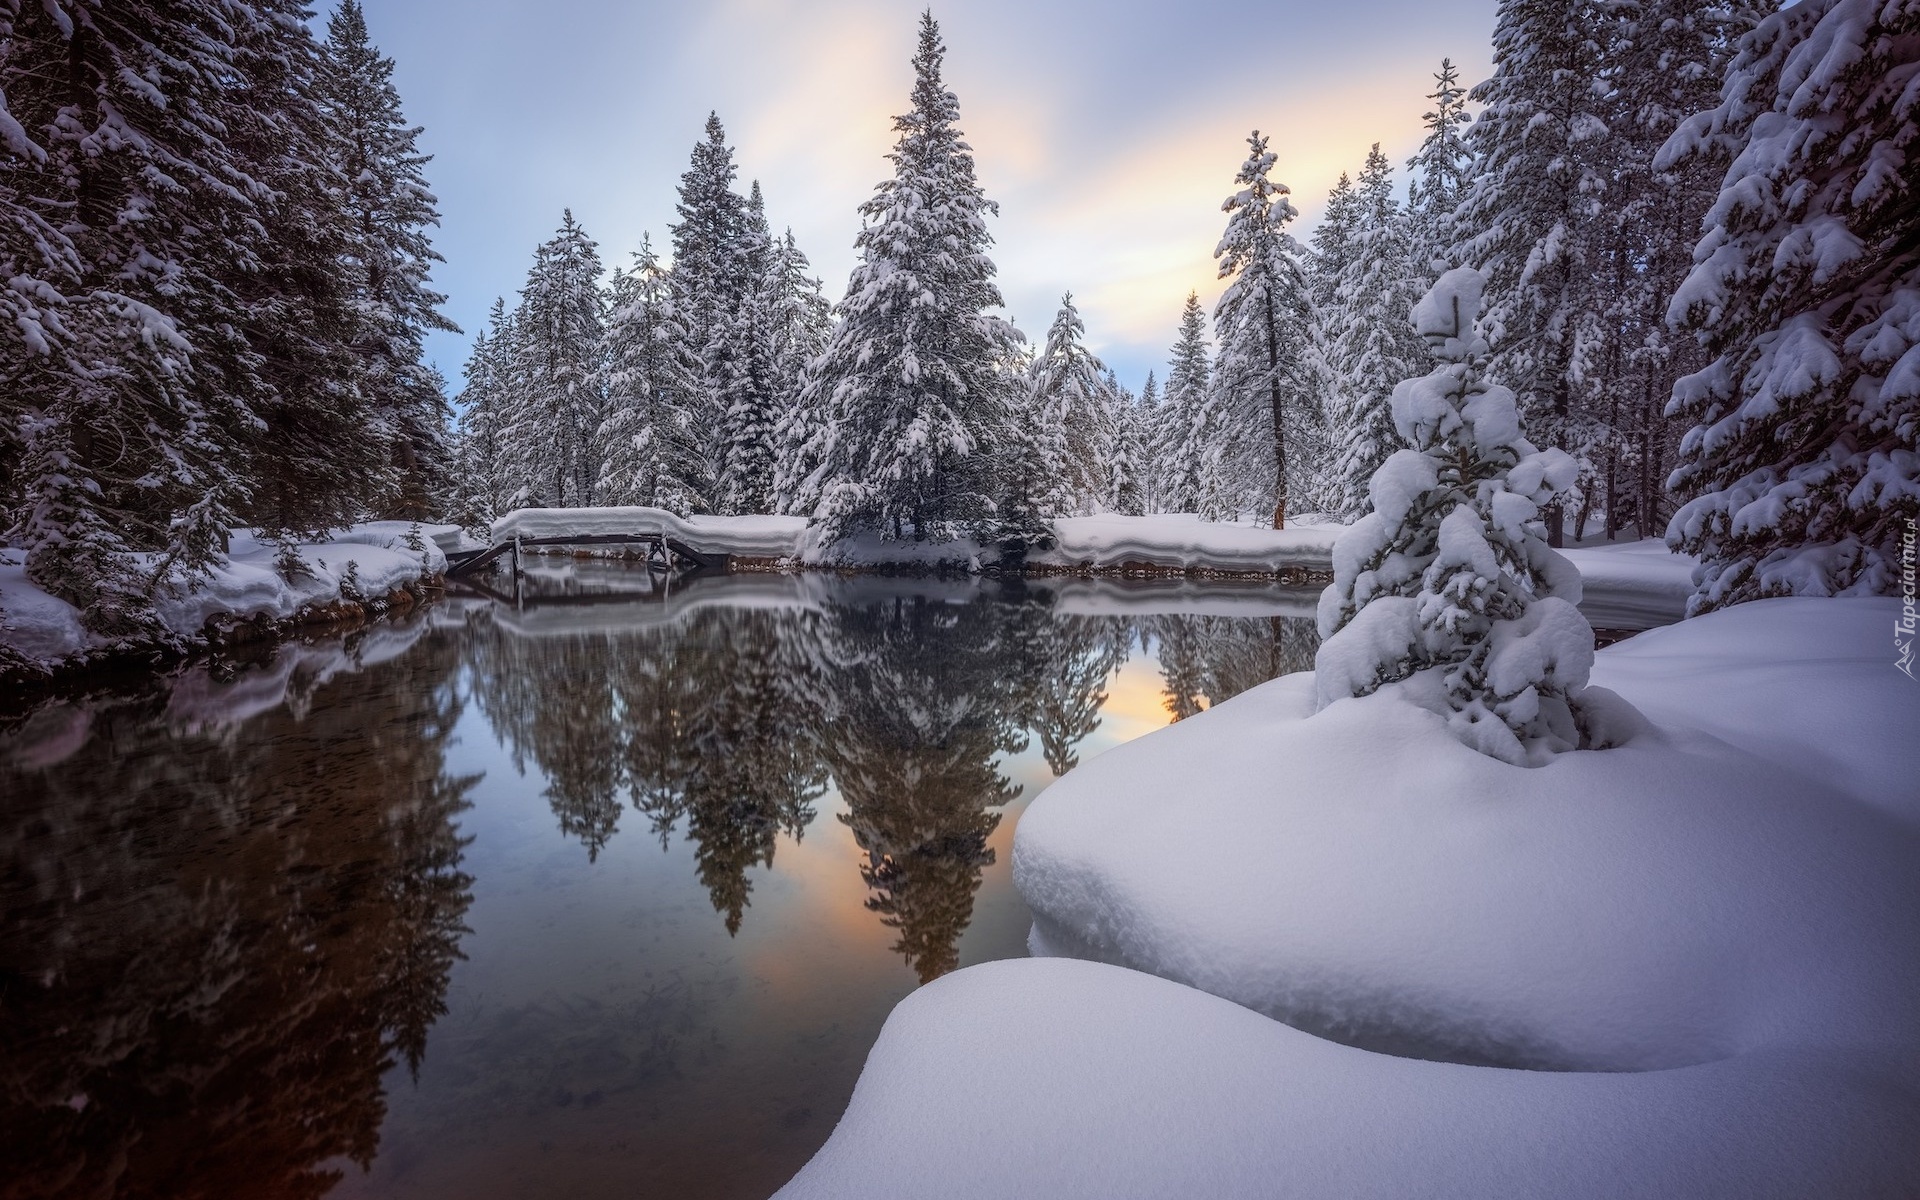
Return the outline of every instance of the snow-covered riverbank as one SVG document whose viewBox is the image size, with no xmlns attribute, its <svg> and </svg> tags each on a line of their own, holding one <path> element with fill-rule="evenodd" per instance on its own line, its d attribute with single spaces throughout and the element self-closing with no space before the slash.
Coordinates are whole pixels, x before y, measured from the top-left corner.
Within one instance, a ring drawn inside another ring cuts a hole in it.
<svg viewBox="0 0 1920 1200">
<path fill-rule="evenodd" d="M 1893 667 L 1888 600 L 1761 600 L 1646 634 L 1599 653 L 1592 679 L 1633 703 L 1647 723 L 1616 749 L 1565 754 L 1538 768 L 1513 767 L 1464 748 L 1433 715 L 1388 692 L 1314 711 L 1311 675 L 1288 676 L 1081 766 L 1035 801 L 1016 832 L 1015 877 L 1036 913 L 1034 952 L 1102 960 L 999 963 L 963 971 L 912 996 L 895 1011 L 834 1137 L 784 1195 L 885 1195 L 909 1167 L 927 1195 L 1163 1196 L 1896 1195 L 1920 1178 L 1920 1042 L 1910 1017 L 1920 966 L 1920 689 Z"/>
<path fill-rule="evenodd" d="M 297 545 L 300 569 L 286 572 L 276 560 L 280 548 L 243 529 L 232 533 L 227 561 L 191 589 L 165 586 L 156 589 L 155 607 L 176 648 L 190 648 L 233 633 L 235 626 L 250 625 L 263 630 L 313 621 L 333 621 L 417 602 L 422 584 L 439 579 L 446 567 L 445 548 L 459 546 L 461 534 L 454 528 L 389 521 L 358 525 L 319 541 Z M 85 629 L 77 607 L 44 591 L 28 580 L 20 552 L 0 549 L 0 647 L 18 657 L 13 669 L 42 674 L 123 653 L 167 648 L 158 646 L 116 646 Z M 0 656 L 0 673 L 9 664 Z"/>
<path fill-rule="evenodd" d="M 161 596 L 157 605 L 168 630 L 183 645 L 200 644 L 237 623 L 292 625 L 344 615 L 341 605 L 382 607 L 446 570 L 446 552 L 479 547 L 455 527 L 374 521 L 297 548 L 308 569 L 289 580 L 274 566 L 275 546 L 236 530 L 228 563 L 195 591 Z M 1029 554 L 1025 562 L 1042 570 L 1101 576 L 1148 575 L 1298 582 L 1329 569 L 1337 525 L 1311 524 L 1278 531 L 1247 525 L 1209 523 L 1178 514 L 1141 517 L 1110 515 L 1059 519 L 1053 547 Z M 962 569 L 991 565 L 994 554 L 970 543 L 931 544 L 869 540 L 825 548 L 802 518 L 766 516 L 680 518 L 657 508 L 522 509 L 494 524 L 491 541 L 664 532 L 697 550 L 767 563 L 847 569 L 947 566 Z M 1660 542 L 1650 541 L 1568 551 L 1588 583 L 1588 617 L 1598 627 L 1635 630 L 1680 619 L 1690 585 L 1691 559 L 1667 553 Z M 97 659 L 115 649 L 83 628 L 78 609 L 29 583 L 17 551 L 0 550 L 0 646 L 18 656 L 13 669 L 42 673 Z M 1135 604 L 1167 601 L 1141 596 L 1137 587 L 1114 595 Z"/>
</svg>

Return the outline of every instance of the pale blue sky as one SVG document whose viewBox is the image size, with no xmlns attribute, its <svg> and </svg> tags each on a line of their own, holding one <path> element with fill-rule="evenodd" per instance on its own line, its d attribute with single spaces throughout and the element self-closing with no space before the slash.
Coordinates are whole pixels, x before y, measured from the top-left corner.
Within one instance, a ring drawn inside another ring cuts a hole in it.
<svg viewBox="0 0 1920 1200">
<path fill-rule="evenodd" d="M 1163 362 L 1186 290 L 1216 295 L 1211 253 L 1248 129 L 1268 131 L 1279 156 L 1276 177 L 1290 185 L 1309 229 L 1338 173 L 1355 170 L 1376 139 L 1399 162 L 1416 147 L 1432 70 L 1449 54 L 1470 84 L 1486 74 L 1495 0 L 1438 4 L 1408 0 L 1077 3 L 1070 0 L 970 0 L 935 7 L 949 48 L 947 72 L 989 196 L 1001 204 L 995 255 L 1010 313 L 1031 336 L 1043 334 L 1063 291 L 1074 291 L 1094 346 L 1132 387 Z M 611 264 L 624 261 L 646 230 L 664 250 L 678 179 L 709 110 L 717 110 L 737 151 L 742 187 L 760 178 L 774 227 L 791 226 L 833 299 L 845 288 L 860 203 L 888 170 L 889 118 L 905 105 L 919 0 L 717 0 L 704 4 L 571 0 L 364 0 L 373 38 L 393 58 L 409 118 L 421 125 L 444 221 L 435 242 L 448 261 L 434 276 L 467 336 L 435 335 L 428 349 L 457 390 L 468 344 L 495 295 L 514 296 L 536 246 L 570 205 Z"/>
</svg>

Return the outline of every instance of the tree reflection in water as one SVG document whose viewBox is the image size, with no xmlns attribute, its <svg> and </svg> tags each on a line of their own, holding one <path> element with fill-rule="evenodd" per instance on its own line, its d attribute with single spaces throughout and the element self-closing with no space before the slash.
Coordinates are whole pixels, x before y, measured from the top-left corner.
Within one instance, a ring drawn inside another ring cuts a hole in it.
<svg viewBox="0 0 1920 1200">
<path fill-rule="evenodd" d="M 1172 720 L 1179 721 L 1281 675 L 1312 670 L 1319 640 L 1315 621 L 1311 618 L 1278 616 L 1252 618 L 1193 615 L 1164 615 L 1145 619 L 1141 633 L 1154 647 L 1162 669 L 1164 705 Z"/>
<path fill-rule="evenodd" d="M 538 765 L 561 830 L 597 857 L 630 801 L 665 845 L 681 827 L 694 845 L 699 875 L 730 933 L 740 930 L 751 896 L 750 868 L 772 866 L 779 835 L 800 839 L 830 781 L 847 807 L 839 816 L 862 852 L 868 907 L 899 933 L 895 949 L 925 982 L 954 968 L 1003 807 L 1020 794 L 1000 765 L 1035 740 L 1055 776 L 1076 765 L 1079 745 L 1097 728 L 1111 679 L 1140 641 L 1158 645 L 1170 711 L 1177 719 L 1286 671 L 1310 668 L 1316 640 L 1311 619 L 1290 617 L 1092 616 L 1059 614 L 1043 588 L 867 581 L 795 585 L 786 605 L 690 608 L 676 617 L 665 603 L 632 605 L 630 620 L 497 621 L 476 633 L 474 695 L 496 734 L 521 767 Z"/>
<path fill-rule="evenodd" d="M 328 1160 L 372 1161 L 385 1108 L 381 1075 L 399 1060 L 417 1068 L 444 999 L 471 894 L 456 823 L 473 780 L 445 775 L 442 756 L 460 707 L 449 682 L 460 650 L 446 639 L 407 647 L 420 627 L 379 629 L 359 648 L 396 656 L 375 672 L 355 671 L 354 648 L 283 649 L 274 666 L 227 685 L 201 671 L 151 685 L 144 695 L 47 707 L 0 738 L 0 855 L 6 923 L 0 934 L 0 1133 L 1 1195 L 12 1196 L 315 1197 L 340 1177 Z M 305 716 L 302 698 L 322 686 L 327 700 Z"/>
<path fill-rule="evenodd" d="M 375 1154 L 387 1111 L 383 1072 L 420 1064 L 446 999 L 473 892 L 458 824 L 475 780 L 445 766 L 464 699 L 518 763 L 539 772 L 562 833 L 596 858 L 627 819 L 691 850 L 692 868 L 729 934 L 738 932 L 783 836 L 801 839 L 835 788 L 835 813 L 857 853 L 866 910 L 893 934 L 892 950 L 923 983 L 957 966 L 1005 811 L 1040 758 L 1057 775 L 1084 754 L 1132 654 L 1155 652 L 1169 711 L 1180 717 L 1312 660 L 1314 630 L 1294 600 L 1254 595 L 1256 617 L 1070 614 L 1066 584 L 733 576 L 663 597 L 547 608 L 451 604 L 410 625 L 383 625 L 349 641 L 280 648 L 251 670 L 190 671 L 126 695 L 51 706 L 0 730 L 0 1037 L 0 1196 L 317 1197 Z M 387 1176 L 354 1176 L 379 1195 L 414 1162 L 519 1138 L 530 1114 L 598 1108 L 677 1181 L 703 1177 L 724 1154 L 743 1181 L 786 1176 L 809 1152 L 823 1074 L 849 1090 L 868 1041 L 841 1031 L 881 1020 L 897 994 L 807 985 L 837 1005 L 783 1033 L 734 960 L 664 950 L 658 979 L 642 961 L 597 991 L 571 979 L 493 1011 L 471 997 L 466 1028 L 439 1033 L 435 1077 L 388 1128 Z M 1109 588 L 1080 607 L 1140 610 L 1140 596 Z M 755 1140 L 704 1151 L 687 1137 L 720 1138 L 740 1120 Z M 677 1125 L 660 1111 L 703 1102 L 701 1125 Z M 527 1162 L 525 1146 L 486 1158 L 483 1172 Z M 1134 675 L 1125 685 L 1134 716 L 1155 685 Z M 753 1107 L 754 1079 L 785 1107 L 770 1115 Z M 496 983 L 518 969 L 506 960 L 489 968 Z M 1212 598 L 1242 611 L 1247 592 Z"/>
</svg>

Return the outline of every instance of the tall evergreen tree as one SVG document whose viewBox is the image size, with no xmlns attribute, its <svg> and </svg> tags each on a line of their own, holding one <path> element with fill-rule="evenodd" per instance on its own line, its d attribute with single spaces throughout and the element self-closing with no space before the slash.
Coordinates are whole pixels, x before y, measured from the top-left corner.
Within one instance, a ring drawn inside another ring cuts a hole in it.
<svg viewBox="0 0 1920 1200">
<path fill-rule="evenodd" d="M 1106 454 L 1114 434 L 1103 363 L 1084 346 L 1084 324 L 1068 292 L 1051 326 L 1044 347 L 1032 364 L 1029 419 L 1044 425 L 1046 439 L 1058 445 L 1057 458 L 1048 465 L 1049 472 L 1063 479 L 1074 510 L 1083 511 L 1108 491 Z"/>
<path fill-rule="evenodd" d="M 567 209 L 555 237 L 539 247 L 511 325 L 514 332 L 507 359 L 509 405 L 504 417 L 502 438 L 507 472 L 519 506 L 583 506 L 592 504 L 600 466 L 592 442 L 605 417 L 600 354 L 604 344 L 605 299 L 598 282 L 602 270 L 596 246 Z"/>
<path fill-rule="evenodd" d="M 1758 18 L 1742 6 L 1698 8 L 1681 0 L 1637 0 L 1615 6 L 1609 50 L 1609 127 L 1602 162 L 1609 179 L 1609 200 L 1602 215 L 1595 274 L 1605 285 L 1596 289 L 1595 306 L 1602 315 L 1598 372 L 1605 382 L 1591 415 L 1600 432 L 1592 451 L 1598 499 L 1605 512 L 1605 532 L 1610 538 L 1630 523 L 1641 535 L 1662 529 L 1674 503 L 1664 484 L 1675 462 L 1681 426 L 1663 414 L 1677 380 L 1705 365 L 1706 355 L 1690 336 L 1666 326 L 1666 304 L 1689 272 L 1702 218 L 1715 199 L 1725 165 L 1700 157 L 1656 170 L 1653 160 L 1683 119 L 1715 106 L 1733 45 Z"/>
<path fill-rule="evenodd" d="M 1225 435 L 1212 384 L 1212 363 L 1207 343 L 1206 318 L 1195 293 L 1190 292 L 1185 302 L 1168 372 L 1158 451 L 1163 465 L 1163 507 L 1165 511 L 1206 513 L 1216 506 L 1219 446 Z"/>
<path fill-rule="evenodd" d="M 430 331 L 461 332 L 439 309 L 446 299 L 428 285 L 431 265 L 444 260 L 431 245 L 428 230 L 440 223 L 436 203 L 423 173 L 431 158 L 416 147 L 422 129 L 406 122 L 392 77 L 395 63 L 372 46 L 359 0 L 343 0 L 329 20 L 323 54 L 321 96 L 324 114 L 339 148 L 339 179 L 333 199 L 348 242 L 343 262 L 345 282 L 355 310 L 356 326 L 349 343 L 358 364 L 357 380 L 379 431 L 387 438 L 392 483 L 382 494 L 367 496 L 370 507 L 385 515 L 419 518 L 433 515 L 449 487 L 447 432 L 450 415 L 442 391 L 422 359 L 424 335 Z"/>
<path fill-rule="evenodd" d="M 1104 379 L 1104 398 L 1107 412 L 1106 425 L 1108 433 L 1103 453 L 1104 485 L 1099 505 L 1107 512 L 1139 516 L 1146 512 L 1150 490 L 1146 419 L 1141 405 L 1118 381 L 1111 369 Z M 1154 386 L 1150 375 L 1147 387 Z"/>
<path fill-rule="evenodd" d="M 1331 414 L 1332 442 L 1336 453 L 1330 482 L 1333 511 L 1349 522 L 1366 511 L 1366 483 L 1397 445 L 1389 400 L 1396 385 L 1425 371 L 1429 356 L 1405 317 L 1426 290 L 1409 238 L 1409 222 L 1394 198 L 1391 165 L 1375 143 L 1359 177 L 1351 255 L 1337 284 L 1333 309 L 1342 323 L 1334 331 L 1328 354 L 1341 382 L 1336 410 Z"/>
<path fill-rule="evenodd" d="M 1460 86 L 1458 72 L 1449 58 L 1443 58 L 1440 71 L 1434 74 L 1436 89 L 1426 97 L 1435 107 L 1422 116 L 1426 134 L 1420 148 L 1407 163 L 1410 176 L 1407 207 L 1411 251 L 1419 267 L 1437 276 L 1432 260 L 1444 258 L 1451 240 L 1451 220 L 1466 191 L 1472 170 L 1472 156 L 1462 132 L 1473 120 L 1466 110 L 1467 91 Z"/>
<path fill-rule="evenodd" d="M 259 206 L 271 189 L 225 139 L 230 121 L 246 122 L 232 95 L 241 40 L 299 34 L 262 28 L 267 16 L 210 4 L 99 3 L 53 0 L 0 10 L 0 90 L 7 161 L 0 194 L 4 247 L 7 354 L 0 355 L 0 494 L 33 581 L 79 607 L 90 628 L 109 636 L 149 636 L 158 630 L 150 599 L 159 580 L 131 556 L 161 550 L 166 569 L 192 571 L 219 557 L 226 526 L 247 492 L 240 466 L 252 412 L 254 354 L 244 339 L 249 303 L 229 289 L 228 272 L 253 265 L 266 227 Z"/>
<path fill-rule="evenodd" d="M 1717 107 L 1684 122 L 1656 165 L 1671 169 L 1699 159 L 1728 166 L 1689 276 L 1673 297 L 1671 319 L 1698 333 L 1713 361 L 1678 383 L 1670 412 L 1691 422 L 1672 484 L 1687 500 L 1668 527 L 1669 544 L 1702 558 L 1689 611 L 1701 612 L 1764 596 L 1891 593 L 1900 579 L 1902 544 L 1920 510 L 1920 204 L 1920 7 L 1858 0 L 1807 0 L 1765 18 L 1741 43 Z"/>
<path fill-rule="evenodd" d="M 604 353 L 606 415 L 596 436 L 600 469 L 595 495 L 605 504 L 662 507 L 684 516 L 702 509 L 711 490 L 696 413 L 699 364 L 687 354 L 687 340 L 674 306 L 670 280 L 645 236 L 630 270 L 616 273 L 612 283 Z"/>
<path fill-rule="evenodd" d="M 731 311 L 719 316 L 725 328 L 717 335 L 723 343 L 707 360 L 718 387 L 717 399 L 722 417 L 720 471 L 716 484 L 718 512 L 733 514 L 772 512 L 774 505 L 778 423 L 785 404 L 777 345 L 780 297 L 772 276 L 777 262 L 758 181 L 753 182 L 731 255 L 742 277 Z"/>
<path fill-rule="evenodd" d="M 502 299 L 496 298 L 490 311 L 488 327 L 477 335 L 464 370 L 465 385 L 457 398 L 461 410 L 455 451 L 457 480 L 452 517 L 458 524 L 480 536 L 509 506 L 509 498 L 504 492 L 504 468 L 501 434 L 508 399 L 505 393 L 509 377 L 506 359 L 510 346 L 509 318 Z"/>
<path fill-rule="evenodd" d="M 1264 136 L 1255 130 L 1248 138 L 1249 156 L 1234 179 L 1242 188 L 1222 204 L 1229 222 L 1215 253 L 1220 278 L 1232 280 L 1215 307 L 1215 323 L 1221 346 L 1214 376 L 1231 420 L 1243 436 L 1230 439 L 1230 446 L 1247 451 L 1236 467 L 1237 509 L 1241 503 L 1270 501 L 1273 528 L 1284 528 L 1291 485 L 1302 464 L 1289 461 L 1289 432 L 1313 425 L 1317 410 L 1305 361 L 1310 341 L 1309 291 L 1300 264 L 1301 247 L 1284 228 L 1296 215 L 1285 186 L 1269 178 L 1275 159 Z"/>
<path fill-rule="evenodd" d="M 818 512 L 834 537 L 865 531 L 892 538 L 944 539 L 997 532 L 993 451 L 1009 425 L 1017 394 L 1012 368 L 1019 355 L 1019 334 L 992 311 L 1003 305 L 989 257 L 985 216 L 997 211 L 975 180 L 972 153 L 958 129 L 958 100 L 940 81 L 944 50 L 937 24 L 928 13 L 922 17 L 910 111 L 895 119 L 894 173 L 860 209 L 864 225 L 855 242 L 861 258 L 840 307 L 841 318 L 803 402 L 831 409 L 813 456 L 820 463 Z"/>
<path fill-rule="evenodd" d="M 704 448 L 708 475 L 719 489 L 726 474 L 728 389 L 733 385 L 740 343 L 730 336 L 753 273 L 741 254 L 748 220 L 747 200 L 732 189 L 738 171 L 717 114 L 709 113 L 703 139 L 694 146 L 687 171 L 681 177 L 677 205 L 678 222 L 671 227 L 673 303 L 686 339 L 686 353 L 699 365 L 698 386 L 692 407 L 698 428 L 706 432 Z M 710 511 L 723 502 L 717 492 L 703 499 L 703 507 Z"/>
<path fill-rule="evenodd" d="M 1157 513 L 1166 511 L 1165 499 L 1167 465 L 1162 454 L 1164 415 L 1159 383 L 1156 373 L 1150 369 L 1134 408 L 1135 436 L 1138 453 L 1142 513 Z"/>
<path fill-rule="evenodd" d="M 1450 259 L 1476 265 L 1487 276 L 1488 306 L 1485 323 L 1493 350 L 1492 374 L 1517 393 L 1530 438 L 1541 444 L 1582 449 L 1591 436 L 1582 419 L 1596 368 L 1591 356 L 1601 333 L 1597 311 L 1586 294 L 1593 267 L 1592 243 L 1608 182 L 1596 159 L 1608 131 L 1602 110 L 1604 15 L 1598 7 L 1550 0 L 1501 0 L 1494 37 L 1494 74 L 1470 93 L 1486 106 L 1465 139 L 1475 156 L 1473 184 L 1461 202 Z M 1546 516 L 1551 544 L 1561 544 L 1563 512 L 1557 501 Z"/>
<path fill-rule="evenodd" d="M 1332 305 L 1340 278 L 1353 254 L 1354 240 L 1360 220 L 1361 201 L 1348 174 L 1342 171 L 1334 188 L 1330 191 L 1323 217 L 1309 238 L 1310 253 L 1307 272 L 1313 301 L 1317 309 Z"/>
<path fill-rule="evenodd" d="M 823 293 L 821 280 L 809 274 L 810 264 L 789 229 L 777 245 L 764 287 L 768 290 L 781 405 L 775 436 L 774 512 L 792 513 L 809 484 L 809 477 L 818 464 L 809 458 L 809 446 L 819 445 L 829 414 L 817 404 L 818 397 L 806 391 L 813 364 L 825 350 L 832 333 L 831 308 Z"/>
</svg>

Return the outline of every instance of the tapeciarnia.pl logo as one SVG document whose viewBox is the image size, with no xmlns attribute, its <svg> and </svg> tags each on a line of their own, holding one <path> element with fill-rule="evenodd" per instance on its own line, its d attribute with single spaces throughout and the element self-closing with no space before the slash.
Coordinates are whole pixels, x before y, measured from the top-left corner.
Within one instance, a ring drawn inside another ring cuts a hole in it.
<svg viewBox="0 0 1920 1200">
<path fill-rule="evenodd" d="M 1916 608 L 1916 520 L 1911 518 L 1907 522 L 1902 542 L 1901 567 L 1901 594 L 1903 605 L 1901 616 L 1895 626 L 1896 667 L 1911 678 L 1915 678 L 1916 623 L 1920 616 Z"/>
</svg>

